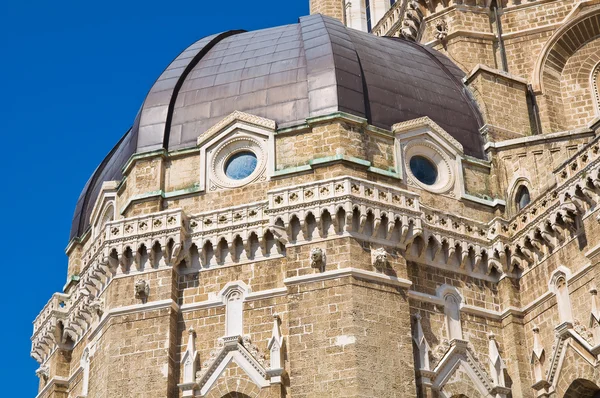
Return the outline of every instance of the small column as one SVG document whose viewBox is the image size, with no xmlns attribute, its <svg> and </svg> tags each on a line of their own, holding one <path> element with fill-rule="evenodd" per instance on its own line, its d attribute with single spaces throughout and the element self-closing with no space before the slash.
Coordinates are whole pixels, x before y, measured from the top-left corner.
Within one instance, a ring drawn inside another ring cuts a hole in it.
<svg viewBox="0 0 600 398">
<path fill-rule="evenodd" d="M 490 369 L 490 373 L 494 382 L 496 386 L 505 387 L 504 371 L 505 367 L 504 363 L 500 355 L 494 333 L 490 332 L 488 336 L 489 340 L 489 349 Z"/>
<path fill-rule="evenodd" d="M 589 328 L 590 328 L 593 334 L 594 344 L 599 346 L 600 342 L 600 314 L 598 302 L 597 289 L 595 286 L 590 289 L 591 299 L 591 308 Z"/>
<path fill-rule="evenodd" d="M 280 330 L 280 318 L 278 314 L 273 314 L 273 325 L 272 336 L 269 341 L 267 347 L 270 352 L 270 366 L 266 373 L 270 376 L 270 380 L 271 384 L 282 384 L 282 376 L 285 372 L 284 367 L 284 352 L 283 350 L 284 340 Z"/>
<path fill-rule="evenodd" d="M 417 313 L 414 316 L 415 322 L 415 326 L 413 336 L 413 341 L 415 342 L 418 352 L 418 357 L 419 361 L 418 366 L 419 370 L 430 370 L 429 353 L 430 349 L 428 344 L 425 338 L 421 323 L 421 315 Z"/>
<path fill-rule="evenodd" d="M 534 383 L 537 383 L 543 380 L 544 376 L 543 369 L 544 353 L 544 349 L 540 341 L 539 334 L 539 328 L 536 326 L 534 326 L 532 332 L 533 330 L 533 348 L 531 356 L 531 362 L 533 366 Z"/>
<path fill-rule="evenodd" d="M 188 341 L 186 351 L 182 357 L 183 371 L 183 382 L 177 386 L 182 390 L 182 397 L 194 397 L 194 391 L 198 386 L 196 382 L 196 375 L 198 359 L 198 353 L 195 348 L 195 331 L 191 326 L 188 331 Z"/>
</svg>

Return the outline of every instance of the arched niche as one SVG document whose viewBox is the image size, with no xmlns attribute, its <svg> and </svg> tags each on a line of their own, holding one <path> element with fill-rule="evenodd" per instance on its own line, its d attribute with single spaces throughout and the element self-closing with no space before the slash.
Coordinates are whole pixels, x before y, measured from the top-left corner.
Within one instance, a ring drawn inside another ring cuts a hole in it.
<svg viewBox="0 0 600 398">
<path fill-rule="evenodd" d="M 569 386 L 564 395 L 564 398 L 600 398 L 600 389 L 597 384 L 589 380 L 583 379 L 575 379 Z"/>
<path fill-rule="evenodd" d="M 600 10 L 596 10 L 580 12 L 556 31 L 543 48 L 536 62 L 532 78 L 532 86 L 538 97 L 543 133 L 549 133 L 585 126 L 591 121 L 595 108 L 592 99 L 592 91 L 589 78 L 592 68 L 600 59 L 600 52 L 591 47 L 600 46 Z M 577 101 L 571 101 L 573 97 L 587 97 L 587 100 Z"/>
</svg>

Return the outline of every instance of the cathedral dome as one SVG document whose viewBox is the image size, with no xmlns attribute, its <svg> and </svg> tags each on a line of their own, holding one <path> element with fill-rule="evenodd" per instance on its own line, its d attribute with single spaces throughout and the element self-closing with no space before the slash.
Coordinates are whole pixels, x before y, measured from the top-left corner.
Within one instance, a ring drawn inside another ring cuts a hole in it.
<svg viewBox="0 0 600 398">
<path fill-rule="evenodd" d="M 196 146 L 198 136 L 233 111 L 241 111 L 276 121 L 279 128 L 301 124 L 307 119 L 342 112 L 364 118 L 373 126 L 389 130 L 393 124 L 426 115 L 462 144 L 467 155 L 483 158 L 483 151 L 480 133 L 481 117 L 475 103 L 462 82 L 463 72 L 446 57 L 437 51 L 404 39 L 380 37 L 348 28 L 336 20 L 318 14 L 301 18 L 298 24 L 250 32 L 230 31 L 203 38 L 182 52 L 159 77 L 148 94 L 133 126 L 104 160 L 87 183 L 77 203 L 71 230 L 71 239 L 80 236 L 87 230 L 92 208 L 104 181 L 120 180 L 123 167 L 132 154 L 164 149 L 173 150 Z"/>
</svg>

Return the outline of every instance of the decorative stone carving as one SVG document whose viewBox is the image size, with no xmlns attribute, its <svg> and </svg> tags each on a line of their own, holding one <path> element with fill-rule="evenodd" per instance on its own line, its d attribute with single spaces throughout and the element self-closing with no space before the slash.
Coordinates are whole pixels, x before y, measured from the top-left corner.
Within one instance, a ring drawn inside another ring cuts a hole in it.
<svg viewBox="0 0 600 398">
<path fill-rule="evenodd" d="M 416 41 L 418 36 L 421 25 L 423 18 L 423 14 L 420 8 L 417 0 L 409 0 L 406 9 L 405 15 L 403 21 L 403 27 L 401 33 L 403 37 L 409 40 Z"/>
<path fill-rule="evenodd" d="M 140 279 L 135 282 L 134 288 L 135 290 L 135 298 L 145 300 L 148 298 L 149 294 L 149 289 L 150 289 L 148 281 L 141 279 Z"/>
<path fill-rule="evenodd" d="M 323 249 L 319 248 L 312 248 L 310 252 L 310 266 L 313 268 L 320 270 L 322 273 L 325 269 L 325 253 Z"/>
<path fill-rule="evenodd" d="M 489 341 L 489 346 L 490 374 L 495 386 L 506 387 L 505 383 L 504 374 L 505 365 L 500 355 L 494 333 L 490 332 L 488 335 Z"/>
<path fill-rule="evenodd" d="M 589 328 L 592 332 L 594 345 L 600 344 L 600 310 L 598 302 L 597 289 L 595 286 L 590 289 L 591 299 L 591 306 L 590 317 Z"/>
<path fill-rule="evenodd" d="M 587 329 L 584 324 L 582 324 L 579 320 L 575 319 L 573 323 L 573 330 L 582 338 L 589 344 L 592 346 L 594 345 L 594 337 L 592 333 L 588 330 Z"/>
<path fill-rule="evenodd" d="M 265 233 L 280 218 L 286 231 L 294 231 L 293 221 L 298 219 L 300 233 L 290 239 L 293 245 L 311 241 L 303 237 L 307 214 L 311 214 L 321 223 L 327 210 L 337 233 L 350 232 L 364 241 L 380 245 L 382 239 L 388 240 L 386 247 L 399 247 L 408 260 L 416 260 L 420 253 L 425 254 L 425 261 L 433 266 L 454 267 L 460 271 L 469 271 L 475 277 L 496 278 L 503 273 L 510 273 L 517 267 L 530 266 L 551 254 L 552 248 L 565 241 L 566 235 L 577 227 L 581 218 L 590 208 L 586 201 L 577 199 L 586 186 L 600 188 L 600 150 L 597 142 L 593 142 L 557 171 L 558 185 L 542 195 L 510 220 L 496 218 L 488 223 L 479 222 L 421 206 L 418 194 L 354 177 L 340 177 L 271 190 L 263 202 L 189 216 L 180 208 L 148 215 L 108 222 L 105 231 L 82 254 L 87 265 L 78 284 L 69 295 L 58 294 L 49 301 L 35 321 L 31 355 L 42 365 L 60 340 L 55 340 L 54 331 L 59 322 L 65 326 L 64 335 L 77 342 L 91 327 L 89 302 L 76 298 L 85 291 L 97 296 L 98 289 L 109 284 L 117 270 L 119 257 L 124 259 L 127 247 L 135 253 L 142 243 L 156 268 L 168 265 L 164 253 L 183 253 L 187 256 L 193 243 L 198 249 L 198 262 L 207 268 L 214 266 L 214 260 L 204 263 L 207 253 L 215 253 L 224 227 L 233 236 L 239 236 L 238 242 L 227 242 L 222 252 L 236 253 L 235 249 L 244 246 L 239 257 L 228 254 L 222 264 L 283 255 L 278 244 L 270 246 L 273 234 Z M 395 125 L 394 133 L 406 132 L 416 126 L 414 120 Z M 418 252 L 419 245 L 411 244 L 420 235 L 429 246 Z M 569 292 L 563 282 L 549 289 Z M 317 231 L 322 235 L 331 230 L 330 226 Z M 132 233 L 125 233 L 126 224 L 133 227 Z M 456 248 L 461 248 L 460 259 L 456 260 Z M 380 225 L 377 236 L 373 236 L 374 227 Z M 220 220 L 222 215 L 229 215 L 223 224 Z M 600 319 L 598 311 L 594 309 L 595 319 Z M 458 145 L 444 138 L 451 147 Z M 562 319 L 570 319 L 567 310 Z M 382 214 L 387 216 L 386 224 L 382 220 Z M 205 225 L 202 220 L 213 220 Z M 586 325 L 591 332 L 596 328 Z M 275 201 L 280 195 L 284 200 Z M 499 273 L 491 274 L 494 269 Z"/>
<path fill-rule="evenodd" d="M 188 331 L 188 341 L 186 350 L 181 361 L 183 365 L 183 382 L 177 386 L 182 390 L 182 397 L 194 397 L 194 391 L 197 387 L 196 379 L 198 359 L 198 353 L 195 348 L 195 331 L 191 326 Z"/>
<path fill-rule="evenodd" d="M 437 40 L 443 41 L 448 35 L 448 25 L 446 20 L 445 19 L 441 19 L 435 22 L 435 31 L 434 35 Z"/>
<path fill-rule="evenodd" d="M 544 378 L 543 364 L 545 356 L 543 345 L 541 343 L 539 335 L 539 328 L 535 325 L 532 330 L 533 332 L 533 348 L 531 356 L 531 362 L 533 369 L 534 382 L 537 383 L 543 380 Z"/>
<path fill-rule="evenodd" d="M 550 281 L 550 290 L 554 292 L 556 296 L 558 312 L 559 314 L 560 323 L 573 322 L 572 310 L 568 288 L 568 282 L 567 280 L 569 271 L 567 268 L 560 266 L 553 274 Z"/>
<path fill-rule="evenodd" d="M 240 289 L 234 288 L 225 295 L 226 305 L 226 315 L 225 336 L 229 337 L 232 336 L 241 336 L 243 329 L 243 308 L 244 292 Z"/>
<path fill-rule="evenodd" d="M 216 347 L 210 351 L 209 358 L 202 363 L 202 367 L 200 371 L 196 372 L 197 378 L 201 378 L 205 373 L 212 365 L 215 361 L 224 347 L 224 339 L 220 338 L 217 341 Z"/>
<path fill-rule="evenodd" d="M 284 357 L 283 346 L 284 340 L 280 330 L 280 318 L 278 314 L 273 314 L 273 325 L 272 336 L 268 343 L 267 347 L 270 353 L 270 365 L 266 372 L 270 377 L 271 384 L 282 384 L 282 377 L 284 370 Z"/>
<path fill-rule="evenodd" d="M 80 365 L 83 370 L 82 385 L 81 392 L 81 396 L 87 396 L 88 394 L 90 374 L 90 350 L 86 347 L 83 352 L 80 362 Z"/>
<path fill-rule="evenodd" d="M 45 365 L 41 365 L 35 372 L 37 377 L 44 380 L 46 382 L 49 377 L 49 370 L 48 366 Z"/>
<path fill-rule="evenodd" d="M 377 268 L 384 268 L 388 266 L 389 265 L 388 254 L 388 253 L 385 248 L 382 247 L 372 251 L 372 257 L 373 265 Z"/>
<path fill-rule="evenodd" d="M 438 297 L 444 301 L 444 309 L 445 321 L 448 339 L 451 341 L 456 339 L 461 340 L 463 339 L 461 320 L 460 317 L 462 298 L 460 294 L 456 288 L 445 284 L 440 286 L 436 289 Z"/>
<path fill-rule="evenodd" d="M 432 352 L 431 351 L 430 360 L 430 366 L 432 367 L 436 367 L 439 362 L 446 354 L 449 350 L 451 346 L 449 341 L 446 339 L 442 339 L 442 340 L 439 345 L 438 344 Z"/>
<path fill-rule="evenodd" d="M 430 370 L 430 351 L 429 346 L 425 338 L 421 323 L 421 315 L 417 313 L 414 316 L 415 323 L 413 335 L 413 340 L 415 344 L 418 351 L 418 355 L 419 363 L 417 364 L 420 370 Z"/>
<path fill-rule="evenodd" d="M 89 307 L 92 313 L 94 313 L 100 318 L 101 318 L 104 312 L 104 299 L 100 298 L 95 298 L 90 302 Z"/>
<path fill-rule="evenodd" d="M 264 354 L 259 350 L 257 346 L 252 343 L 251 338 L 249 335 L 245 335 L 242 339 L 242 344 L 248 351 L 252 356 L 261 366 L 266 367 L 266 358 Z"/>
</svg>

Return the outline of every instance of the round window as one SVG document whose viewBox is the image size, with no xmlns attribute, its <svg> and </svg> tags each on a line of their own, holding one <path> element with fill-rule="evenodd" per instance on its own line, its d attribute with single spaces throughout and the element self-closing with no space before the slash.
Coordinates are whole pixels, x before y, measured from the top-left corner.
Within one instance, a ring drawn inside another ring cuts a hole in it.
<svg viewBox="0 0 600 398">
<path fill-rule="evenodd" d="M 438 178 L 438 171 L 436 165 L 427 158 L 423 156 L 417 155 L 411 158 L 409 163 L 410 169 L 412 173 L 418 180 L 424 184 L 429 185 L 435 184 Z"/>
<path fill-rule="evenodd" d="M 234 154 L 226 161 L 225 166 L 225 172 L 226 176 L 234 180 L 242 180 L 248 177 L 253 173 L 257 166 L 257 156 L 253 152 L 249 151 L 242 151 Z"/>
</svg>

